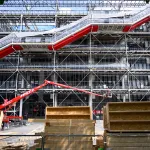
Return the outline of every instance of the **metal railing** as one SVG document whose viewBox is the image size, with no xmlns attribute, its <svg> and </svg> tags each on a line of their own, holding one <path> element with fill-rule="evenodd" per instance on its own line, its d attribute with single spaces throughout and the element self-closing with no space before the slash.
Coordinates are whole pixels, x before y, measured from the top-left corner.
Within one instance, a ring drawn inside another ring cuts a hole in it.
<svg viewBox="0 0 150 150">
<path fill-rule="evenodd" d="M 116 25 L 121 24 L 131 24 L 143 18 L 144 17 L 148 16 L 150 13 L 150 5 L 147 6 L 147 7 L 142 10 L 138 13 L 132 16 L 133 17 L 125 18 L 102 18 L 102 16 L 94 14 L 90 14 L 68 25 L 61 27 L 50 32 L 49 33 L 53 34 L 53 36 L 48 38 L 44 43 L 54 44 L 59 41 L 62 40 L 67 37 L 74 34 L 75 33 L 81 30 L 90 25 L 95 24 L 107 24 L 105 25 L 112 24 Z M 0 48 L 6 46 L 11 43 L 22 43 L 22 38 L 17 37 L 17 34 L 13 33 L 1 39 L 0 40 Z M 39 43 L 43 41 L 38 38 L 40 37 L 28 37 L 32 42 L 33 43 Z M 41 34 L 43 34 L 42 31 Z M 25 41 L 24 41 L 25 43 L 27 42 Z M 42 36 L 41 39 L 43 38 Z M 26 38 L 27 40 L 27 37 Z"/>
<path fill-rule="evenodd" d="M 20 66 L 12 65 L 9 63 L 0 63 L 0 69 L 16 69 L 17 66 L 20 69 L 34 68 L 33 69 L 39 68 L 44 69 L 44 68 L 48 69 L 52 69 L 54 68 L 59 69 L 63 68 L 62 69 L 66 68 L 67 69 L 95 69 L 93 68 L 98 69 L 116 69 L 114 70 L 118 69 L 116 70 L 123 69 L 127 69 L 127 65 L 122 63 L 123 64 L 119 63 L 121 64 L 115 63 L 110 63 L 91 65 L 75 64 L 71 64 L 71 62 L 67 62 L 69 63 L 58 65 L 49 65 L 46 63 L 33 63 L 30 65 L 23 63 L 25 64 L 23 64 L 18 65 Z"/>
<path fill-rule="evenodd" d="M 121 89 L 128 88 L 129 84 L 127 81 L 125 81 L 123 82 L 122 80 L 118 82 L 117 80 L 113 80 L 109 79 L 108 81 L 106 80 L 101 81 L 100 79 L 99 81 L 97 80 L 93 81 L 92 88 L 95 89 L 105 89 L 104 85 L 108 85 L 106 86 L 110 89 Z M 148 89 L 150 87 L 149 80 L 147 79 L 140 80 L 135 78 L 135 80 L 130 80 L 130 88 L 133 89 Z M 67 84 L 76 87 L 74 86 L 78 86 L 78 88 L 91 90 L 91 87 L 88 85 L 89 81 L 87 80 L 84 81 L 79 84 L 81 85 L 77 85 L 80 83 L 76 81 L 72 82 L 73 81 L 67 81 Z M 0 89 L 16 89 L 15 81 L 0 81 Z M 19 81 L 18 82 L 17 87 L 19 90 L 26 89 L 30 89 L 35 87 L 39 85 L 39 81 L 31 81 L 31 83 L 29 86 L 26 82 L 23 88 L 21 84 L 23 82 Z M 41 90 L 46 90 L 61 89 L 58 87 L 54 87 L 50 85 L 49 85 L 45 87 Z M 60 81 L 59 81 L 59 83 L 64 83 Z M 124 87 L 122 86 L 124 83 Z M 70 90 L 66 89 L 64 90 L 68 90 L 68 91 Z"/>
</svg>

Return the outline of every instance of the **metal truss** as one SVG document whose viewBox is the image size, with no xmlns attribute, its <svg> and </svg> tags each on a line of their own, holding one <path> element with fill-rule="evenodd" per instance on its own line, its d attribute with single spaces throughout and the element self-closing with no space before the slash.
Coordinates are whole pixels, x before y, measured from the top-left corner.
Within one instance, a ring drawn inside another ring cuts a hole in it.
<svg viewBox="0 0 150 150">
<path fill-rule="evenodd" d="M 12 85 L 16 84 L 15 88 L 12 87 L 12 89 L 8 86 L 12 92 L 19 91 L 17 92 L 22 93 L 28 89 L 32 88 L 35 84 L 39 84 L 39 80 L 40 74 L 38 74 L 42 67 L 43 66 L 48 69 L 41 71 L 47 74 L 40 81 L 41 83 L 45 79 L 54 80 L 64 84 L 71 85 L 79 88 L 83 88 L 89 90 L 97 92 L 106 92 L 105 88 L 109 88 L 113 94 L 113 98 L 118 101 L 131 101 L 138 96 L 138 100 L 143 100 L 147 96 L 146 100 L 149 95 L 149 81 L 148 77 L 150 74 L 149 70 L 146 65 L 145 71 L 139 64 L 139 60 L 146 59 L 148 55 L 149 57 L 148 46 L 143 53 L 138 53 L 138 49 L 143 50 L 139 43 L 134 40 L 138 38 L 136 38 L 126 34 L 113 38 L 114 44 L 108 48 L 107 44 L 107 40 L 111 41 L 110 39 L 115 35 L 108 35 L 109 34 L 102 35 L 105 40 L 105 38 L 108 39 L 104 41 L 98 37 L 100 36 L 95 34 L 90 34 L 83 38 L 80 43 L 74 47 L 68 47 L 68 51 L 56 52 L 49 53 L 48 51 L 43 54 L 43 59 L 46 53 L 48 59 L 41 63 L 41 66 L 37 67 L 39 62 L 34 59 L 33 60 L 34 64 L 32 66 L 28 66 L 29 64 L 23 63 L 28 67 L 24 69 L 20 61 L 23 57 L 25 60 L 27 55 L 34 58 L 34 55 L 38 58 L 39 61 L 38 54 L 30 53 L 31 52 L 23 53 L 19 53 L 18 56 L 19 64 L 12 62 L 14 57 L 7 57 L 11 59 L 6 59 L 12 67 L 17 68 L 11 74 L 10 70 L 4 67 L 3 70 L 5 72 L 9 72 L 10 75 L 3 84 L 4 85 L 14 75 L 16 79 L 19 74 L 26 84 L 27 85 L 21 88 L 17 83 L 19 83 L 21 79 L 17 79 L 15 83 L 14 78 L 8 82 L 13 81 Z M 78 105 L 82 104 L 84 105 L 88 105 L 89 98 L 84 94 L 84 98 L 79 96 L 83 95 L 69 90 L 59 89 L 53 87 L 49 87 L 42 90 L 50 95 L 53 95 L 54 101 L 52 103 L 56 105 L 56 100 L 58 105 L 74 104 Z M 86 52 L 76 53 L 76 51 L 87 39 L 89 40 L 88 49 Z M 105 49 L 105 53 L 101 54 L 99 50 L 93 52 L 92 47 L 96 45 L 92 42 L 97 42 L 102 49 Z M 128 41 L 132 41 L 137 45 L 135 54 L 131 47 L 130 51 L 127 45 Z M 104 104 L 105 100 L 98 101 L 96 97 L 93 101 L 96 104 L 93 109 L 97 109 L 100 105 Z M 120 52 L 120 49 L 115 51 L 111 51 L 119 45 L 122 43 L 120 42 L 124 42 L 124 53 Z M 33 73 L 33 78 L 39 77 L 33 80 L 24 74 L 28 71 Z M 69 101 L 71 95 L 75 95 L 72 99 L 78 99 L 77 102 Z M 71 68 L 71 64 L 71 60 L 73 65 L 77 67 L 77 69 Z M 143 71 L 146 73 L 144 78 L 142 80 L 143 75 Z M 49 64 L 51 64 L 53 68 L 48 68 Z M 111 67 L 111 63 L 115 65 Z M 59 95 L 63 95 L 61 99 Z M 39 98 L 43 101 L 44 102 L 43 98 Z M 42 58 L 40 53 L 40 57 L 42 61 Z M 17 57 L 15 55 L 14 59 Z M 129 62 L 131 64 L 129 67 Z M 3 90 L 2 91 L 6 89 L 4 87 Z M 134 66 L 137 65 L 137 68 Z M 94 68 L 97 66 L 98 68 Z M 101 69 L 99 70 L 99 66 Z M 20 84 L 22 84 L 22 80 Z M 107 38 L 105 36 L 107 35 Z M 120 68 L 123 67 L 123 69 Z M 79 79 L 79 81 L 76 80 Z"/>
<path fill-rule="evenodd" d="M 88 96 L 82 93 L 76 92 L 66 89 L 61 89 L 57 87 L 49 86 L 42 89 L 38 92 L 27 98 L 13 108 L 13 113 L 19 111 L 21 116 L 22 110 L 22 102 L 24 107 L 25 105 L 30 102 L 34 104 L 37 102 L 41 103 L 42 107 L 47 105 L 52 106 L 75 105 L 89 105 L 95 110 L 100 110 L 108 101 L 141 101 L 143 100 L 150 101 L 150 61 L 149 57 L 150 53 L 149 36 L 149 23 L 148 23 L 131 32 L 127 33 L 118 32 L 116 27 L 114 33 L 114 28 L 108 27 L 102 27 L 103 30 L 97 33 L 91 33 L 64 47 L 59 51 L 50 51 L 43 45 L 24 45 L 24 51 L 18 51 L 0 60 L 0 73 L 1 71 L 0 80 L 0 100 L 2 103 L 4 98 L 10 99 L 15 96 L 24 92 L 42 83 L 46 79 L 84 89 L 94 92 L 105 94 L 108 89 L 112 92 L 112 98 L 103 99 L 96 97 Z M 76 20 L 83 16 L 79 15 L 73 16 L 64 15 L 55 17 L 54 15 L 48 16 L 37 15 L 33 17 L 32 15 L 28 15 L 23 18 L 25 18 L 22 23 L 26 24 L 26 30 L 31 31 L 30 29 L 27 29 L 28 24 L 34 24 L 38 22 L 47 23 L 58 21 L 60 21 L 60 26 Z M 17 26 L 17 23 L 21 23 L 20 16 L 15 15 L 17 21 L 13 21 L 13 17 L 5 13 L 0 19 L 4 21 L 4 24 L 12 22 Z M 45 1 L 37 2 L 33 0 L 29 1 L 29 4 L 37 7 L 44 6 L 51 1 Z M 21 1 L 17 0 L 13 0 L 13 4 L 11 0 L 4 5 L 9 6 L 21 6 Z M 75 7 L 85 2 L 84 0 L 79 3 L 74 4 L 70 1 L 64 1 L 60 4 L 63 6 L 71 6 L 71 3 Z M 139 6 L 145 5 L 142 3 L 129 2 Z M 12 31 L 9 25 L 3 32 Z M 97 4 L 97 1 L 92 1 L 91 5 Z M 98 1 L 100 6 L 102 5 L 102 1 Z M 35 27 L 34 31 L 38 31 L 35 24 Z M 54 6 L 53 0 L 50 6 Z M 113 4 L 111 0 L 107 4 Z M 110 31 L 105 33 L 106 29 Z"/>
<path fill-rule="evenodd" d="M 40 0 L 42 1 L 36 0 L 8 0 L 10 1 L 6 1 L 2 7 L 7 6 L 11 7 L 12 6 L 14 7 L 23 6 L 23 5 L 27 7 L 27 6 L 34 7 L 49 7 L 47 6 L 55 7 L 57 4 L 60 7 L 91 7 L 91 6 L 93 7 L 97 6 L 104 7 L 116 7 L 116 4 L 118 5 L 117 7 L 121 5 L 119 4 L 122 4 L 122 0 L 92 0 L 93 1 L 83 0 L 78 1 L 76 0 L 55 0 L 57 1 L 53 0 L 49 1 L 50 0 Z M 123 2 L 124 6 L 129 7 L 138 6 L 142 6 L 146 4 L 142 1 L 144 0 L 126 0 Z"/>
<path fill-rule="evenodd" d="M 2 8 L 0 11 L 1 16 L 0 17 L 0 32 L 14 32 L 14 31 L 18 32 L 22 31 L 22 32 L 26 31 L 33 32 L 42 31 L 45 29 L 49 30 L 48 29 L 48 28 L 51 24 L 55 24 L 56 27 L 60 27 L 60 25 L 65 25 L 77 20 L 86 15 L 88 15 L 89 12 L 94 11 L 105 11 L 101 8 L 105 8 L 108 7 L 111 9 L 108 11 L 121 11 L 119 10 L 125 11 L 125 8 L 128 7 L 137 8 L 145 5 L 145 1 L 144 3 L 143 0 L 134 1 L 132 0 L 124 0 L 126 1 L 118 0 L 107 0 L 109 1 L 97 0 L 90 1 L 84 0 L 79 1 L 65 0 L 41 0 L 43 1 L 35 0 L 8 0 L 10 1 L 5 1 L 4 5 L 0 6 Z M 12 9 L 13 6 L 13 8 L 17 7 L 17 12 L 16 9 Z M 44 7 L 44 10 L 39 7 Z M 43 27 L 43 24 L 45 24 L 45 27 Z M 78 7 L 78 9 L 75 8 Z"/>
</svg>

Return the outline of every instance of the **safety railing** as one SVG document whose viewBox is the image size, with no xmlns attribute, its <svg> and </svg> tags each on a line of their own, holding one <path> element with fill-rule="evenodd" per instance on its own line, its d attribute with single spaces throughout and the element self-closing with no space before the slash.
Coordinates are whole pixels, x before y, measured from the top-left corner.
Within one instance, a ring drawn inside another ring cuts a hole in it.
<svg viewBox="0 0 150 150">
<path fill-rule="evenodd" d="M 128 86 L 129 86 L 127 81 L 123 82 L 121 79 L 119 82 L 115 80 L 111 80 L 111 79 L 108 81 L 93 81 L 93 86 L 92 84 L 93 89 L 105 89 L 104 84 L 110 89 L 121 89 L 128 88 Z M 134 80 L 130 80 L 130 88 L 133 89 L 149 89 L 150 87 L 149 81 L 146 79 L 140 80 L 136 79 Z M 35 88 L 34 87 L 39 85 L 39 81 L 32 81 L 31 84 L 28 84 L 26 83 L 23 88 L 22 86 L 22 81 L 18 81 L 17 87 L 19 91 L 27 89 Z M 14 90 L 16 89 L 16 85 L 14 81 L 0 81 L 0 89 L 10 89 Z M 84 89 L 91 90 L 91 87 L 88 85 L 89 81 L 82 81 L 82 82 L 79 86 L 79 82 L 75 82 L 67 81 L 67 85 L 68 84 L 72 86 L 76 86 L 78 85 L 78 88 Z M 54 87 L 50 85 L 47 86 L 42 89 L 44 90 L 48 90 L 52 91 L 53 89 L 57 90 L 61 90 L 60 89 L 59 87 Z M 65 89 L 65 91 L 69 91 L 71 90 Z M 62 80 L 61 82 L 60 80 L 59 82 L 63 84 Z M 123 88 L 122 84 L 123 85 L 124 83 L 124 88 Z"/>
<path fill-rule="evenodd" d="M 86 64 L 88 65 L 78 64 L 71 64 L 68 62 L 69 63 L 58 65 L 49 65 L 45 63 L 37 64 L 34 63 L 30 65 L 26 64 L 22 64 L 17 67 L 14 65 L 9 64 L 11 63 L 0 63 L 0 69 L 15 69 L 17 68 L 22 69 L 26 69 L 30 68 L 34 69 L 38 69 L 38 68 L 42 69 L 46 68 L 44 69 L 54 69 L 52 68 L 59 69 L 82 69 L 80 70 L 85 69 L 99 69 L 103 70 L 108 69 L 116 70 L 123 69 L 127 69 L 127 65 L 122 63 L 123 64 L 119 63 L 121 64 L 117 63 L 111 63 L 113 64 L 109 63 L 92 65 Z"/>
<path fill-rule="evenodd" d="M 21 39 L 17 37 L 18 36 L 14 33 L 13 33 L 9 34 L 10 35 L 3 37 L 5 38 L 0 39 L 0 48 L 4 47 L 10 44 L 11 43 L 19 43 Z"/>
<path fill-rule="evenodd" d="M 51 34 L 53 34 L 53 36 L 48 38 L 49 39 L 44 41 L 52 44 L 53 44 L 61 40 L 62 40 L 67 37 L 74 34 L 75 33 L 83 29 L 91 24 L 119 24 L 117 23 L 124 24 L 131 24 L 143 18 L 144 17 L 148 16 L 150 13 L 150 5 L 149 5 L 145 7 L 144 8 L 144 9 L 140 11 L 140 12 L 136 14 L 131 17 L 127 18 L 102 18 L 102 16 L 93 14 L 89 14 L 89 15 L 82 18 L 77 21 L 74 22 L 70 24 L 54 30 L 53 31 Z M 23 38 L 16 37 L 18 36 L 14 33 L 11 34 L 1 39 L 0 40 L 0 48 L 6 46 L 11 43 L 21 43 L 22 39 Z M 33 43 L 39 43 L 43 41 L 36 40 L 36 37 L 35 37 L 30 37 L 31 40 L 32 38 Z"/>
<path fill-rule="evenodd" d="M 57 35 L 54 39 L 52 36 L 51 40 L 52 38 L 51 42 L 54 43 L 67 36 L 73 34 L 83 28 L 89 25 L 90 24 L 95 24 L 108 23 L 106 24 L 111 23 L 115 24 L 120 23 L 132 23 L 139 20 L 139 19 L 145 17 L 143 16 L 149 15 L 150 11 L 150 6 L 149 4 L 146 8 L 144 7 L 145 8 L 138 13 L 139 14 L 134 15 L 130 18 L 119 19 L 117 18 L 102 18 L 100 15 L 90 14 L 86 17 L 83 18 L 78 21 L 76 21 L 76 22 L 69 25 L 68 26 L 66 30 L 62 30 L 64 31 L 60 33 L 62 34 Z M 95 16 L 97 17 L 94 17 Z"/>
<path fill-rule="evenodd" d="M 12 42 L 13 39 L 16 35 L 13 33 L 9 34 L 10 35 L 3 37 L 5 38 L 0 39 L 0 47 L 3 47 L 7 45 Z"/>
<path fill-rule="evenodd" d="M 62 63 L 62 64 L 50 65 L 46 63 L 33 63 L 30 65 L 29 65 L 26 63 L 21 64 L 18 66 L 17 67 L 14 63 L 13 65 L 7 62 L 1 62 L 0 65 L 0 69 L 12 69 L 12 70 L 17 68 L 22 69 L 29 69 L 27 68 L 32 69 L 30 68 L 35 69 L 55 69 L 53 68 L 58 69 L 82 69 L 80 70 L 85 69 L 94 69 L 98 70 L 96 69 L 105 70 L 109 69 L 116 70 L 121 70 L 119 69 L 124 70 L 122 69 L 127 70 L 125 69 L 130 68 L 131 70 L 131 71 L 135 69 L 140 70 L 146 70 L 144 69 L 148 70 L 150 69 L 150 65 L 145 63 L 138 64 L 138 63 L 127 65 L 126 63 L 109 63 L 95 62 L 95 64 L 88 64 L 78 63 L 72 64 L 72 62 Z"/>
<path fill-rule="evenodd" d="M 0 13 L 3 13 L 3 15 L 22 15 L 20 14 L 25 15 L 40 15 L 38 16 L 43 15 L 54 15 L 56 14 L 56 11 L 50 10 L 39 10 L 41 11 L 37 10 L 32 10 L 28 11 L 20 10 L 17 11 L 13 10 L 0 10 Z M 88 13 L 88 11 L 86 10 L 82 11 L 84 10 L 77 10 L 79 11 L 74 10 L 70 11 L 61 10 L 57 12 L 58 15 L 87 15 Z"/>
</svg>

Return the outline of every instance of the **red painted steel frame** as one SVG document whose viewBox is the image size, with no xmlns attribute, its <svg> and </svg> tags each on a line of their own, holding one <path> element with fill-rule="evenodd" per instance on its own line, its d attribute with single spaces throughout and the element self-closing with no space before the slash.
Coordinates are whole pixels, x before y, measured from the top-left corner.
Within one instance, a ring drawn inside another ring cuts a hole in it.
<svg viewBox="0 0 150 150">
<path fill-rule="evenodd" d="M 87 27 L 74 34 L 69 36 L 69 37 L 66 38 L 61 41 L 60 41 L 53 45 L 48 45 L 48 49 L 51 50 L 58 50 L 68 44 L 82 37 L 90 32 L 97 32 L 99 30 L 99 26 L 97 25 L 91 25 Z M 14 52 L 15 51 L 22 50 L 24 49 L 20 46 L 22 45 L 11 45 L 5 48 L 0 51 L 0 58 L 2 58 Z M 124 32 L 128 32 L 133 30 L 138 27 L 147 22 L 150 21 L 150 16 L 148 16 L 139 21 L 131 25 L 125 25 L 122 31 Z"/>
<path fill-rule="evenodd" d="M 26 92 L 25 93 L 18 96 L 8 101 L 7 100 L 2 104 L 0 106 L 0 110 L 4 109 L 5 108 L 10 105 L 19 101 L 27 96 L 32 95 L 30 94 L 34 93 L 48 84 L 54 85 L 60 87 L 68 89 L 72 89 L 73 91 L 77 91 L 82 92 L 88 94 L 90 94 L 96 96 L 103 97 L 107 97 L 107 95 L 102 95 L 95 93 L 87 91 L 82 89 L 76 88 L 71 86 L 58 83 L 52 81 L 44 80 L 46 81 L 42 84 Z"/>
</svg>

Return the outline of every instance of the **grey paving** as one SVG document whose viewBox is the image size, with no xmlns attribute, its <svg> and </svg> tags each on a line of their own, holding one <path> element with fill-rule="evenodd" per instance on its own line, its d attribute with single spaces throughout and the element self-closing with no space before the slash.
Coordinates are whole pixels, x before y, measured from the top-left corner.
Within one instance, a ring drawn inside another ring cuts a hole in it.
<svg viewBox="0 0 150 150">
<path fill-rule="evenodd" d="M 4 143 L 13 144 L 21 142 L 27 143 L 29 147 L 33 145 L 34 145 L 34 141 L 35 139 L 39 139 L 41 137 L 37 136 L 36 137 L 30 136 L 6 136 L 9 135 L 33 135 L 38 132 L 43 132 L 44 130 L 44 123 L 29 123 L 31 124 L 27 124 L 27 126 L 11 127 L 8 129 L 3 130 L 5 131 L 0 131 L 0 143 Z"/>
<path fill-rule="evenodd" d="M 3 130 L 5 131 L 0 131 L 0 135 L 5 135 L 13 133 L 11 134 L 17 134 L 21 135 L 25 134 L 23 135 L 30 134 L 34 134 L 36 132 L 42 132 L 44 129 L 44 123 L 29 123 L 31 124 L 27 124 L 25 127 L 25 125 L 16 127 L 11 127 L 8 129 Z"/>
</svg>

